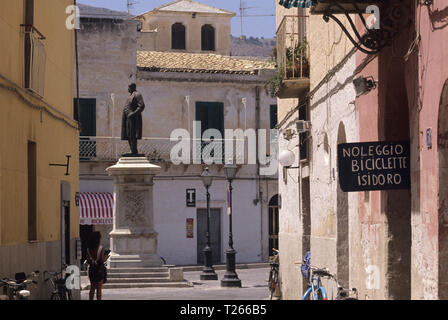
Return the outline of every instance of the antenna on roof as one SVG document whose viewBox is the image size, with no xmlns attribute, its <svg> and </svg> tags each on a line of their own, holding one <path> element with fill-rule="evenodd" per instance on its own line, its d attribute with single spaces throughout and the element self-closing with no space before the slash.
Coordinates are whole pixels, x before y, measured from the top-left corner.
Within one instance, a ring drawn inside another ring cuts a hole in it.
<svg viewBox="0 0 448 320">
<path fill-rule="evenodd" d="M 137 1 L 133 2 L 131 1 L 133 0 L 127 0 L 127 7 L 128 13 L 130 16 L 130 11 L 132 6 L 136 4 L 138 4 L 138 2 Z"/>
<path fill-rule="evenodd" d="M 243 29 L 243 23 L 244 11 L 249 9 L 258 8 L 260 7 L 246 7 L 246 2 L 242 0 L 240 0 L 240 9 L 239 7 L 240 12 L 241 26 L 241 34 L 240 38 L 242 39 L 244 38 Z"/>
</svg>

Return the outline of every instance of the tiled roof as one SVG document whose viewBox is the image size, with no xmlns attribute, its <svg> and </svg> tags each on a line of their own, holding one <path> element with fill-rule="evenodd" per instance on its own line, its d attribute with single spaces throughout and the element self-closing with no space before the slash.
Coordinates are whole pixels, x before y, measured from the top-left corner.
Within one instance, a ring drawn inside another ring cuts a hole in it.
<svg viewBox="0 0 448 320">
<path fill-rule="evenodd" d="M 77 4 L 78 8 L 79 6 L 80 14 L 81 18 L 89 18 L 112 19 L 129 19 L 133 16 L 131 16 L 127 14 L 129 13 L 125 12 L 116 11 L 105 8 L 91 6 L 80 3 Z"/>
<path fill-rule="evenodd" d="M 239 74 L 258 74 L 258 70 L 263 69 L 275 69 L 275 63 L 268 60 L 250 58 L 239 58 L 214 54 L 201 54 L 189 53 L 167 52 L 145 51 L 138 51 L 137 56 L 137 65 L 139 69 L 147 71 L 162 72 L 177 72 L 200 73 L 216 73 Z"/>
</svg>

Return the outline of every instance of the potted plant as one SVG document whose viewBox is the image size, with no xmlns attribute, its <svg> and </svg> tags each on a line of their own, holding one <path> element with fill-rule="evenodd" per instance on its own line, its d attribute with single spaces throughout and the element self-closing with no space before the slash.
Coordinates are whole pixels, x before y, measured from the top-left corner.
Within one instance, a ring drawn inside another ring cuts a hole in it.
<svg viewBox="0 0 448 320">
<path fill-rule="evenodd" d="M 286 61 L 287 77 L 309 77 L 309 64 L 307 56 L 307 44 L 306 40 L 297 43 L 297 45 L 293 48 L 286 48 Z"/>
</svg>

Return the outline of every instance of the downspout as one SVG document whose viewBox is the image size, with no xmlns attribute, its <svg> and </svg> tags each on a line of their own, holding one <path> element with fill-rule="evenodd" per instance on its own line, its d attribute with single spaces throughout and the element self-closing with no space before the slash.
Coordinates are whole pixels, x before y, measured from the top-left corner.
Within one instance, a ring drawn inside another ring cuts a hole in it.
<svg viewBox="0 0 448 320">
<path fill-rule="evenodd" d="M 256 197 L 254 201 L 255 204 L 260 204 L 260 262 L 263 258 L 263 205 L 261 188 L 260 179 L 260 174 L 259 151 L 259 137 L 258 132 L 260 128 L 260 87 L 256 85 L 255 89 L 256 105 L 256 118 L 255 116 L 256 126 L 256 160 Z"/>
</svg>

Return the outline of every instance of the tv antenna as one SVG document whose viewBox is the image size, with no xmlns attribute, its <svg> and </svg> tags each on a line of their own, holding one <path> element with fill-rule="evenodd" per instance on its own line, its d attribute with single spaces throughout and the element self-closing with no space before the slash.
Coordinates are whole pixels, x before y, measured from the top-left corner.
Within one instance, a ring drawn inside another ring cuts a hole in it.
<svg viewBox="0 0 448 320">
<path fill-rule="evenodd" d="M 241 34 L 240 38 L 243 39 L 243 24 L 244 12 L 249 9 L 260 8 L 258 7 L 247 7 L 246 1 L 240 0 L 240 9 L 239 7 L 240 12 L 241 28 Z"/>
<path fill-rule="evenodd" d="M 128 15 L 130 15 L 130 11 L 133 6 L 134 5 L 139 3 L 137 1 L 133 2 L 132 0 L 127 0 L 127 7 Z"/>
</svg>

